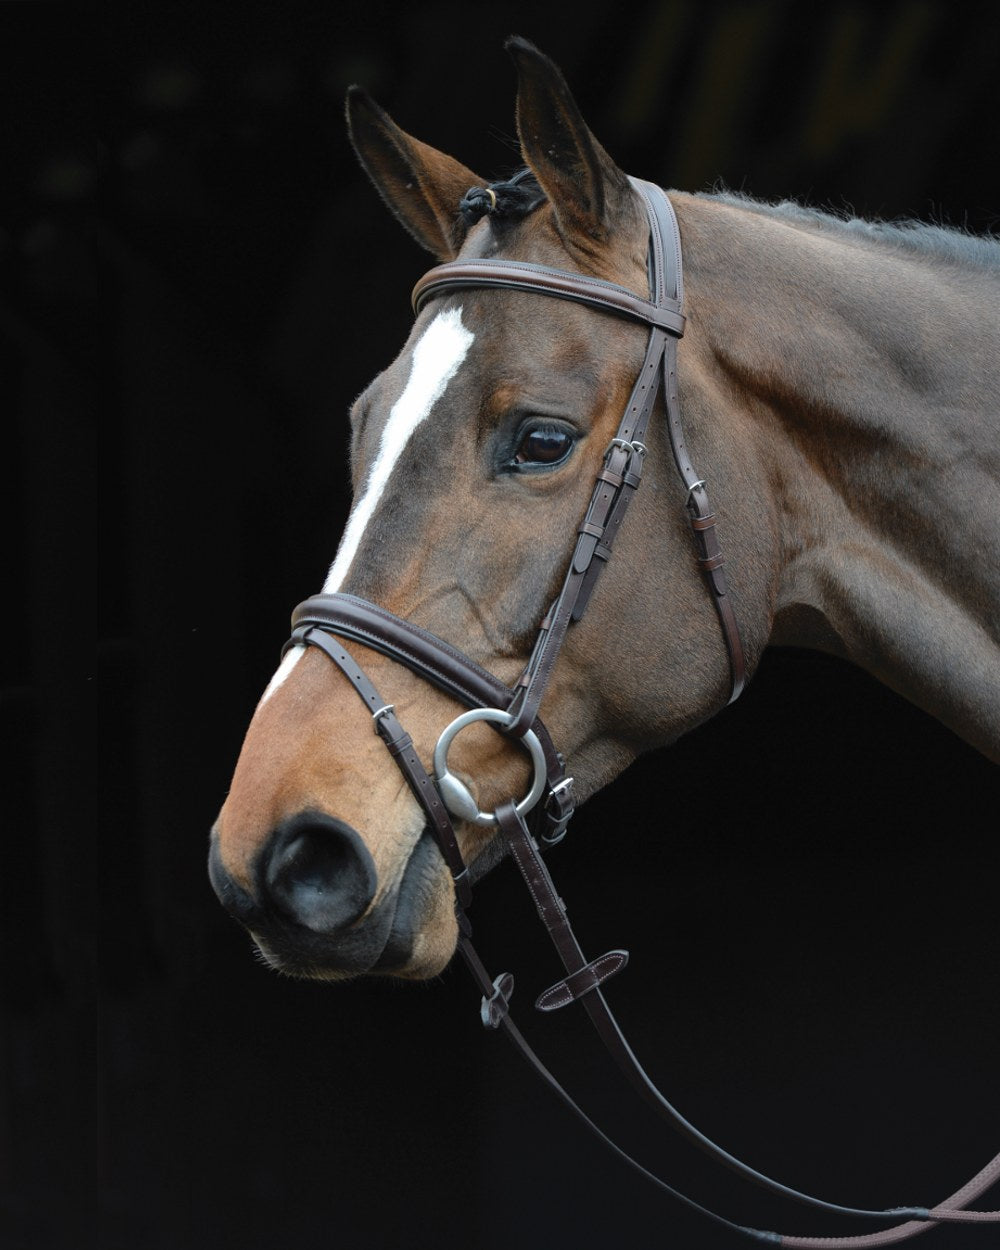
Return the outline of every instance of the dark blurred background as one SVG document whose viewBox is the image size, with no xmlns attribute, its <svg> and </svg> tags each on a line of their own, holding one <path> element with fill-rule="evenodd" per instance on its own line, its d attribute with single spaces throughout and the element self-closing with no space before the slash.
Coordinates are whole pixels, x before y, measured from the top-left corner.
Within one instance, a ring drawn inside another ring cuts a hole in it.
<svg viewBox="0 0 1000 1250">
<path fill-rule="evenodd" d="M 513 72 L 500 44 L 516 30 L 560 61 L 595 132 L 628 171 L 688 191 L 725 186 L 880 217 L 914 217 L 986 231 L 999 225 L 997 5 L 657 1 L 578 4 L 134 5 L 96 17 L 70 5 L 0 5 L 5 164 L 0 225 L 8 475 L 8 637 L 0 709 L 7 777 L 0 899 L 4 937 L 0 1087 L 0 1245 L 16 1250 L 97 1245 L 114 1250 L 254 1250 L 303 1246 L 387 1249 L 677 1245 L 713 1250 L 737 1243 L 647 1189 L 587 1139 L 478 1019 L 476 995 L 458 967 L 432 985 L 300 985 L 265 971 L 211 896 L 204 869 L 207 838 L 256 700 L 274 668 L 291 606 L 319 586 L 347 511 L 346 414 L 351 399 L 400 348 L 409 328 L 408 290 L 428 261 L 386 214 L 346 145 L 341 104 L 348 83 L 364 83 L 404 127 L 488 176 L 515 168 Z M 741 703 L 589 804 L 551 862 L 587 948 L 630 947 L 633 962 L 611 991 L 641 1055 L 685 1113 L 730 1148 L 793 1184 L 861 1205 L 940 1200 L 1000 1149 L 996 908 L 997 771 L 940 726 L 854 669 L 808 653 L 772 653 Z M 566 1080 L 639 1153 L 696 1196 L 746 1221 L 798 1232 L 835 1227 L 759 1195 L 645 1120 L 569 1012 L 525 1023 Z M 490 966 L 520 973 L 520 1014 L 555 973 L 516 881 L 505 865 L 481 888 L 474 913 Z M 100 442 L 101 631 L 95 667 L 91 620 L 95 430 Z M 89 818 L 95 766 L 89 695 L 103 680 L 103 810 L 96 832 Z M 995 1234 L 949 1229 L 934 1236 L 942 1250 L 995 1244 Z"/>
</svg>

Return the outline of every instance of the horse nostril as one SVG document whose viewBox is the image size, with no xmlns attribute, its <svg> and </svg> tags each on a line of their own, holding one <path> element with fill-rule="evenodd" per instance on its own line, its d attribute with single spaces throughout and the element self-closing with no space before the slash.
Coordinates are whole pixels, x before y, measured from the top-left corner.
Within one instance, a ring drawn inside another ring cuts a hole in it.
<svg viewBox="0 0 1000 1250">
<path fill-rule="evenodd" d="M 368 908 L 375 894 L 377 878 L 374 862 L 361 838 L 350 826 L 320 812 L 306 811 L 286 820 L 276 830 L 260 870 L 264 891 L 274 905 L 289 918 L 316 932 L 330 934 L 343 930 L 355 922 Z"/>
</svg>

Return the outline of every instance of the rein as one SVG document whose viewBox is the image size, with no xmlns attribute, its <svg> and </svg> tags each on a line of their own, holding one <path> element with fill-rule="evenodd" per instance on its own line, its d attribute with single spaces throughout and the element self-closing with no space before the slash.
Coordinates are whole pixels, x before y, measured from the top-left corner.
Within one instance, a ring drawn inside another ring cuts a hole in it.
<svg viewBox="0 0 1000 1250">
<path fill-rule="evenodd" d="M 343 593 L 313 596 L 294 609 L 289 646 L 317 646 L 345 676 L 372 714 L 374 725 L 419 804 L 455 883 L 459 949 L 482 995 L 483 1025 L 503 1030 L 522 1056 L 571 1111 L 625 1162 L 673 1197 L 719 1224 L 759 1242 L 808 1250 L 851 1250 L 896 1244 L 940 1221 L 986 1222 L 1000 1220 L 1000 1212 L 967 1211 L 964 1206 L 1000 1178 L 1000 1154 L 956 1193 L 937 1206 L 869 1210 L 823 1201 L 773 1180 L 731 1155 L 688 1122 L 659 1091 L 634 1055 L 600 987 L 627 964 L 628 952 L 617 949 L 588 961 L 575 935 L 540 849 L 560 841 L 573 814 L 573 783 L 537 712 L 569 626 L 583 616 L 641 478 L 648 425 L 661 388 L 671 450 L 686 493 L 685 505 L 729 657 L 731 703 L 745 685 L 745 659 L 704 481 L 692 467 L 684 439 L 677 394 L 676 344 L 684 329 L 680 236 L 673 208 L 659 187 L 632 179 L 649 218 L 649 301 L 613 284 L 540 265 L 496 260 L 453 261 L 430 270 L 415 286 L 412 302 L 417 313 L 429 301 L 461 289 L 505 288 L 565 299 L 650 326 L 645 357 L 616 436 L 608 447 L 560 592 L 542 623 L 529 661 L 513 690 L 445 641 L 368 601 Z M 471 881 L 449 813 L 476 824 L 494 827 L 502 834 L 567 974 L 538 997 L 534 1006 L 545 1013 L 580 1000 L 607 1050 L 643 1100 L 689 1140 L 727 1167 L 767 1190 L 829 1213 L 901 1222 L 867 1235 L 822 1238 L 784 1235 L 737 1224 L 685 1196 L 624 1152 L 586 1115 L 534 1052 L 509 1016 L 514 980 L 509 972 L 491 977 L 477 954 L 466 910 L 472 901 Z M 443 731 L 434 753 L 434 778 L 427 773 L 401 723 L 339 638 L 352 640 L 400 662 L 470 708 Z M 508 800 L 491 813 L 481 811 L 467 787 L 447 770 L 448 747 L 457 733 L 474 720 L 485 720 L 505 735 L 519 739 L 531 755 L 534 771 L 529 793 L 520 801 Z"/>
</svg>

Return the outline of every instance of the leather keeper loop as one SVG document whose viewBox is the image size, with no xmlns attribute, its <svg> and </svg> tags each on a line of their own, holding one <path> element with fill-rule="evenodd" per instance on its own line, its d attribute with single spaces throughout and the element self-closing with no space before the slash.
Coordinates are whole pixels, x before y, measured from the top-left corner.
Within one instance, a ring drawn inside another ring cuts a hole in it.
<svg viewBox="0 0 1000 1250">
<path fill-rule="evenodd" d="M 400 731 L 400 736 L 394 737 L 387 736 L 391 731 L 391 725 L 386 725 L 385 733 L 381 731 L 381 725 L 378 733 L 392 756 L 398 756 L 408 749 L 413 745 L 411 736 L 396 723 Z M 381 724 L 386 724 L 388 717 L 384 717 Z"/>
<path fill-rule="evenodd" d="M 582 574 L 588 569 L 593 558 L 593 554 L 603 530 L 596 535 L 584 533 L 579 534 L 572 564 L 573 571 L 578 574 Z"/>
<path fill-rule="evenodd" d="M 464 916 L 464 909 L 471 906 L 473 899 L 471 881 L 468 874 L 468 868 L 452 877 L 458 906 L 457 911 Z"/>
<path fill-rule="evenodd" d="M 623 950 L 613 950 L 592 961 L 543 992 L 534 1003 L 538 1011 L 552 1011 L 577 1000 L 600 985 L 625 967 L 629 957 L 628 952 Z"/>
<path fill-rule="evenodd" d="M 711 513 L 704 517 L 693 517 L 690 522 L 692 528 L 696 531 L 703 531 L 711 528 L 716 524 L 717 518 L 716 514 Z"/>
<path fill-rule="evenodd" d="M 720 567 L 724 562 L 724 557 L 721 552 L 714 555 L 705 557 L 698 557 L 698 561 L 701 567 L 706 571 L 711 571 Z"/>
</svg>

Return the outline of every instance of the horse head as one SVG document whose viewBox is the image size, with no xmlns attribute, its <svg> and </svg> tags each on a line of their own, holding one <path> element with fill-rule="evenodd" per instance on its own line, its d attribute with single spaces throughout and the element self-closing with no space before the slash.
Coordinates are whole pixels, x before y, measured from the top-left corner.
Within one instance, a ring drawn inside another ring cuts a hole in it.
<svg viewBox="0 0 1000 1250">
<path fill-rule="evenodd" d="M 353 595 L 442 639 L 507 686 L 515 684 L 566 572 L 578 529 L 644 359 L 649 331 L 633 321 L 517 289 L 451 290 L 425 304 L 401 353 L 361 394 L 351 410 L 352 510 L 323 592 Z M 335 666 L 314 647 L 289 649 L 256 710 L 211 841 L 210 874 L 221 901 L 252 933 L 269 964 L 294 974 L 331 979 L 369 972 L 422 979 L 439 973 L 454 952 L 457 934 L 452 880 L 418 803 L 388 758 L 365 707 Z M 725 705 L 730 691 L 729 661 L 683 514 L 685 492 L 664 430 L 661 397 L 651 420 L 640 489 L 585 617 L 569 629 L 540 710 L 582 800 L 615 778 L 641 752 L 669 742 Z M 458 162 L 403 132 L 362 90 L 351 90 L 347 108 L 350 135 L 362 164 L 394 215 L 438 261 L 498 261 L 556 268 L 647 296 L 649 223 L 640 193 L 590 132 L 557 67 L 530 45 L 516 38 L 508 44 L 518 71 L 517 124 L 525 169 L 492 186 Z M 720 523 L 740 574 L 733 588 L 750 668 L 766 641 L 770 622 L 776 530 L 752 469 L 754 446 L 731 418 L 732 401 L 694 326 L 679 348 L 686 426 L 725 507 Z M 343 644 L 396 712 L 426 767 L 444 727 L 464 709 L 456 700 L 389 656 L 349 640 Z M 522 745 L 480 723 L 454 739 L 447 764 L 483 811 L 526 792 L 532 767 Z M 462 856 L 478 875 L 499 858 L 495 827 L 467 820 L 456 825 Z M 674 198 L 683 231 L 685 197 Z"/>
</svg>

